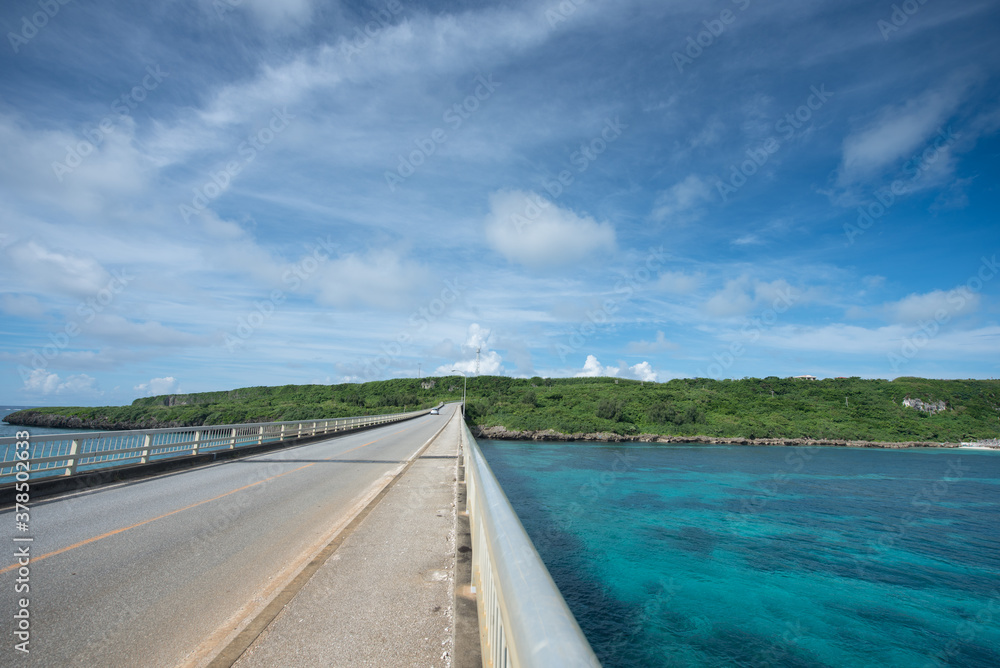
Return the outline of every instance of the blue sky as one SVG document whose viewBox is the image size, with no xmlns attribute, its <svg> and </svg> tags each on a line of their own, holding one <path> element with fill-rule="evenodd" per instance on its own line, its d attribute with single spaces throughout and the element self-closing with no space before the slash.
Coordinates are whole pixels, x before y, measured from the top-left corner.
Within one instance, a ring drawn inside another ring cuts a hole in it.
<svg viewBox="0 0 1000 668">
<path fill-rule="evenodd" d="M 533 376 L 609 375 L 663 381 L 676 377 L 821 376 L 987 378 L 1000 376 L 998 183 L 1000 140 L 1000 6 L 993 2 L 643 1 L 484 2 L 190 0 L 147 3 L 17 0 L 0 9 L 5 44 L 0 49 L 0 313 L 0 402 L 37 405 L 121 404 L 149 394 L 293 383 L 338 383 L 473 370 L 479 348 L 481 373 Z"/>
</svg>

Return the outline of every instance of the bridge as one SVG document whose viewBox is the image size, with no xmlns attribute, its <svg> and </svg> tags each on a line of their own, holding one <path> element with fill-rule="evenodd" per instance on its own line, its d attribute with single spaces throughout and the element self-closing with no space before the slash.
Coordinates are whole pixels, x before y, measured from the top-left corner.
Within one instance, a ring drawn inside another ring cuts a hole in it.
<svg viewBox="0 0 1000 668">
<path fill-rule="evenodd" d="M 599 665 L 463 421 L 459 404 L 450 404 L 434 416 L 424 411 L 392 416 L 95 434 L 38 436 L 21 448 L 14 438 L 0 439 L 1 528 L 8 536 L 9 556 L 0 560 L 0 604 L 8 645 L 0 648 L 3 665 L 240 666 L 556 666 Z"/>
</svg>

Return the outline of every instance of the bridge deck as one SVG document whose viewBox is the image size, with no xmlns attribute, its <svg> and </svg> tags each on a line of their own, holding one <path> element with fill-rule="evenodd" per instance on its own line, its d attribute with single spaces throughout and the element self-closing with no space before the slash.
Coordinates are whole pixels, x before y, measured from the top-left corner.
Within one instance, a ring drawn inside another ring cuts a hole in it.
<svg viewBox="0 0 1000 668">
<path fill-rule="evenodd" d="M 456 553 L 456 499 L 461 421 L 446 414 L 441 419 L 450 421 L 442 432 L 385 493 L 383 498 L 330 547 L 332 552 L 235 663 L 238 668 L 250 668 L 280 665 L 313 666 L 452 666 Z"/>
<path fill-rule="evenodd" d="M 30 565 L 26 566 L 10 556 L 0 564 L 0 589 L 13 593 L 16 579 L 30 575 L 30 665 L 184 666 L 279 665 L 449 665 L 455 636 L 456 498 L 460 420 L 453 405 L 432 416 L 209 465 L 50 496 L 31 503 Z M 15 532 L 15 508 L 0 507 L 0 523 L 9 539 Z M 15 595 L 0 597 L 0 614 L 14 621 Z"/>
</svg>

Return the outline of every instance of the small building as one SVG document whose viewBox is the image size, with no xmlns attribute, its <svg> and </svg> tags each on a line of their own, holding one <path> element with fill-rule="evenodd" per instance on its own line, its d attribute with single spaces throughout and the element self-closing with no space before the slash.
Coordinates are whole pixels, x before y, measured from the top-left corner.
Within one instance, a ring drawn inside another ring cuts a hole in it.
<svg viewBox="0 0 1000 668">
<path fill-rule="evenodd" d="M 817 380 L 817 377 L 812 375 L 801 375 L 797 376 L 791 378 L 793 379 L 812 380 L 814 381 Z"/>
</svg>

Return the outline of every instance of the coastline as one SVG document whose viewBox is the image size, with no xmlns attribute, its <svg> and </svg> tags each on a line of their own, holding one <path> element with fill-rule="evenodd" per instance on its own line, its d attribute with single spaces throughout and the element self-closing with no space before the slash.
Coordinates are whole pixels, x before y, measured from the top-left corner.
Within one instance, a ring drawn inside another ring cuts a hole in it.
<svg viewBox="0 0 1000 668">
<path fill-rule="evenodd" d="M 759 438 L 696 436 L 675 436 L 652 434 L 622 435 L 610 432 L 582 433 L 565 434 L 554 430 L 508 430 L 503 426 L 487 427 L 478 425 L 470 429 L 475 437 L 491 440 L 519 440 L 604 442 L 625 443 L 630 442 L 676 444 L 800 446 L 819 447 L 841 447 L 898 449 L 911 448 L 1000 449 L 1000 445 L 976 445 L 965 443 L 949 443 L 918 441 L 892 442 L 857 441 L 849 440 L 797 438 Z"/>
<path fill-rule="evenodd" d="M 549 429 L 545 430 L 509 430 L 502 426 L 487 427 L 477 425 L 469 427 L 475 437 L 493 440 L 529 440 L 540 441 L 638 443 L 789 446 L 873 448 L 895 449 L 914 448 L 942 448 L 992 450 L 1000 450 L 1000 442 L 974 443 L 913 441 L 891 442 L 853 440 L 798 438 L 765 438 L 721 437 L 700 435 L 692 436 L 676 436 L 647 433 L 631 435 L 623 435 L 611 432 L 572 433 L 568 434 Z M 110 431 L 173 428 L 199 425 L 168 421 L 147 420 L 123 422 L 115 422 L 105 419 L 91 419 L 36 412 L 29 409 L 20 411 L 14 421 L 8 423 L 14 425 L 63 429 L 80 429 Z"/>
<path fill-rule="evenodd" d="M 29 409 L 23 409 L 4 417 L 3 421 L 11 425 L 64 429 L 79 429 L 109 431 L 170 428 L 175 428 L 198 425 L 181 423 L 177 421 L 169 421 L 163 422 L 151 420 L 116 422 L 105 419 L 83 419 L 79 417 L 54 414 L 42 413 Z"/>
</svg>

